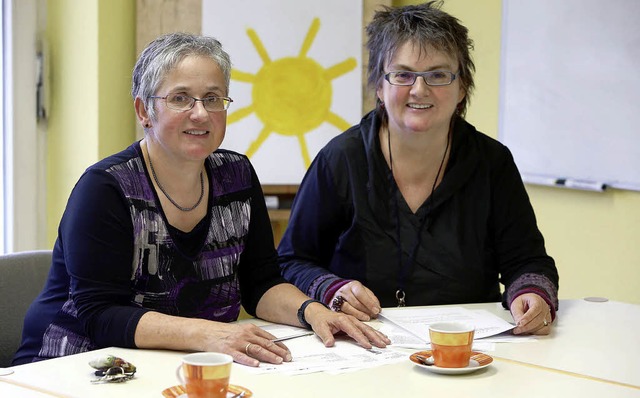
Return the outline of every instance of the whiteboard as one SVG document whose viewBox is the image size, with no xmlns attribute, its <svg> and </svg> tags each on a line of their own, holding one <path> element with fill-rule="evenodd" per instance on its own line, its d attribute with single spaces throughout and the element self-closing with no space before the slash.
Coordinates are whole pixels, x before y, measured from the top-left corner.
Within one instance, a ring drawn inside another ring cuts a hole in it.
<svg viewBox="0 0 640 398">
<path fill-rule="evenodd" d="M 603 186 L 640 191 L 640 1 L 636 0 L 503 0 L 499 139 L 510 148 L 525 182 L 566 186 L 599 190 Z"/>
</svg>

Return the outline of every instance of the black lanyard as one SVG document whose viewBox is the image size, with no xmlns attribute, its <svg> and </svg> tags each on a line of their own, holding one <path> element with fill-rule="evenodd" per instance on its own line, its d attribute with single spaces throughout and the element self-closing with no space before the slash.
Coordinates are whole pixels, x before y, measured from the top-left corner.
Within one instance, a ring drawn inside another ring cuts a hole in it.
<svg viewBox="0 0 640 398">
<path fill-rule="evenodd" d="M 427 213 L 422 220 L 416 233 L 415 241 L 410 251 L 410 255 L 407 262 L 403 261 L 402 249 L 401 230 L 399 211 L 399 205 L 398 200 L 399 190 L 396 189 L 394 195 L 396 222 L 397 249 L 398 263 L 400 266 L 397 283 L 398 287 L 396 291 L 396 299 L 398 303 L 398 307 L 404 307 L 406 304 L 405 282 L 407 277 L 412 269 L 415 262 L 416 255 L 420 244 L 423 229 L 427 223 L 430 216 L 431 202 L 431 196 L 428 200 L 428 205 Z"/>
</svg>

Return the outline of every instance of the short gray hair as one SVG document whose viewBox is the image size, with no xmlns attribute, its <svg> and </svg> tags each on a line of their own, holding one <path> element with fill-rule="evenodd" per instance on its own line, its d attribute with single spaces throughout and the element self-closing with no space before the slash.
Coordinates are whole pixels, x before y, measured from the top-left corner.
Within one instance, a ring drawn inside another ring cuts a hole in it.
<svg viewBox="0 0 640 398">
<path fill-rule="evenodd" d="M 231 71 L 231 63 L 229 55 L 224 51 L 220 42 L 212 37 L 195 35 L 186 33 L 169 33 L 161 36 L 150 42 L 140 55 L 133 69 L 131 94 L 133 98 L 140 97 L 144 104 L 150 119 L 155 120 L 154 102 L 150 97 L 154 95 L 168 73 L 180 62 L 186 57 L 192 55 L 208 57 L 218 64 L 224 76 L 226 92 L 228 95 Z"/>
<path fill-rule="evenodd" d="M 459 63 L 458 78 L 466 95 L 457 108 L 457 114 L 464 116 L 466 112 L 469 97 L 474 87 L 474 78 L 475 66 L 470 54 L 473 49 L 473 42 L 468 36 L 468 29 L 462 25 L 458 19 L 441 10 L 443 1 L 431 1 L 426 3 L 395 8 L 384 6 L 382 10 L 376 12 L 371 23 L 365 28 L 368 38 L 367 47 L 369 51 L 368 78 L 368 85 L 375 90 L 381 85 L 385 74 L 385 64 L 391 61 L 397 50 L 406 43 L 417 44 L 423 53 L 429 46 L 456 57 Z M 384 113 L 377 103 L 378 111 Z"/>
</svg>

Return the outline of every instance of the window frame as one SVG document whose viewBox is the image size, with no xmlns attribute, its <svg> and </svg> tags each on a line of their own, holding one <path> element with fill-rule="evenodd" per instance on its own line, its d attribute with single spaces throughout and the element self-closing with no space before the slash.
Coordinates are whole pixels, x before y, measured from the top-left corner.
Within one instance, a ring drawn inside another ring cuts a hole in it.
<svg viewBox="0 0 640 398">
<path fill-rule="evenodd" d="M 2 177 L 2 237 L 0 247 L 2 253 L 46 248 L 46 183 L 46 140 L 44 123 L 38 123 L 36 110 L 38 53 L 42 53 L 42 30 L 44 26 L 39 19 L 46 18 L 46 0 L 2 0 L 3 18 L 3 40 L 2 65 L 3 86 Z"/>
</svg>

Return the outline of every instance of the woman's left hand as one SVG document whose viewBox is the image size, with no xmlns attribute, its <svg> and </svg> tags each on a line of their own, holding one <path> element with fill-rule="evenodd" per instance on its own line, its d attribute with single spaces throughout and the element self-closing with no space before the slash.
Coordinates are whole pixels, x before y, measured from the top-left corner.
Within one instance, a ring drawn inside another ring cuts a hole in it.
<svg viewBox="0 0 640 398">
<path fill-rule="evenodd" d="M 368 325 L 360 321 L 351 315 L 332 311 L 318 303 L 312 303 L 306 308 L 305 318 L 311 325 L 314 331 L 327 347 L 332 347 L 335 343 L 335 334 L 342 332 L 348 335 L 364 348 L 369 349 L 373 346 L 383 348 L 392 343 L 387 336 Z"/>
<path fill-rule="evenodd" d="M 510 310 L 516 324 L 516 326 L 513 330 L 513 334 L 524 334 L 547 335 L 551 332 L 552 318 L 550 308 L 544 299 L 540 296 L 534 293 L 525 293 L 515 298 L 511 304 Z"/>
</svg>

